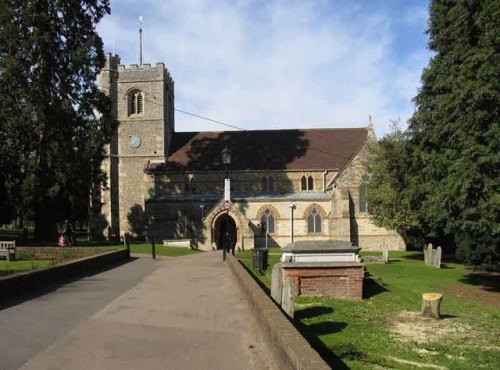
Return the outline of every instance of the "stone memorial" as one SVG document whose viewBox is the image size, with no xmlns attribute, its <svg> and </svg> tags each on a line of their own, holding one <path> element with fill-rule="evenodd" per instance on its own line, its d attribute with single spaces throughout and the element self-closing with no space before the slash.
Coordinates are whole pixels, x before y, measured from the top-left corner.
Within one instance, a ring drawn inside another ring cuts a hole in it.
<svg viewBox="0 0 500 370">
<path fill-rule="evenodd" d="M 364 266 L 360 261 L 359 248 L 347 241 L 327 240 L 316 241 L 309 240 L 307 241 L 299 241 L 291 243 L 284 248 L 282 258 L 283 280 L 292 279 L 297 296 L 324 297 L 332 297 L 342 299 L 350 299 L 357 300 L 362 299 L 364 272 Z"/>
<path fill-rule="evenodd" d="M 384 263 L 388 263 L 389 261 L 389 254 L 387 245 L 384 243 L 382 251 L 382 258 Z"/>
<path fill-rule="evenodd" d="M 439 245 L 434 255 L 434 259 L 433 263 L 434 267 L 439 268 L 441 267 L 442 249 Z"/>
<path fill-rule="evenodd" d="M 282 305 L 281 303 L 282 308 L 287 315 L 292 319 L 293 319 L 294 315 L 294 307 L 296 292 L 295 294 L 294 284 L 292 279 L 285 279 L 283 286 L 282 295 Z"/>
<path fill-rule="evenodd" d="M 432 250 L 433 248 L 431 243 L 429 243 L 427 247 L 426 251 L 424 251 L 425 260 L 425 264 L 428 265 L 430 265 L 431 258 L 432 254 Z"/>
<path fill-rule="evenodd" d="M 282 269 L 281 263 L 278 263 L 273 266 L 271 278 L 271 296 L 275 302 L 279 305 L 281 305 L 282 301 L 283 282 L 283 278 Z"/>
<path fill-rule="evenodd" d="M 426 251 L 425 256 L 425 264 L 429 266 L 434 266 L 432 267 L 440 268 L 441 266 L 442 252 L 442 248 L 440 247 L 434 250 L 432 244 L 429 244 Z"/>
</svg>

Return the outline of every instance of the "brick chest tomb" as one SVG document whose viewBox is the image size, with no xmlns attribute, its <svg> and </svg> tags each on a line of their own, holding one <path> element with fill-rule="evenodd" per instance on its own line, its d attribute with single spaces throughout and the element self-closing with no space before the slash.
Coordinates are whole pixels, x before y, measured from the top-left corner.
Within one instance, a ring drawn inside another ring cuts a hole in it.
<svg viewBox="0 0 500 370">
<path fill-rule="evenodd" d="M 300 241 L 289 244 L 284 248 L 282 257 L 283 281 L 291 279 L 297 296 L 324 297 L 331 297 L 345 299 L 358 300 L 362 299 L 364 266 L 361 262 L 358 254 L 359 248 L 351 245 L 351 243 L 344 241 L 327 240 L 323 241 Z"/>
</svg>

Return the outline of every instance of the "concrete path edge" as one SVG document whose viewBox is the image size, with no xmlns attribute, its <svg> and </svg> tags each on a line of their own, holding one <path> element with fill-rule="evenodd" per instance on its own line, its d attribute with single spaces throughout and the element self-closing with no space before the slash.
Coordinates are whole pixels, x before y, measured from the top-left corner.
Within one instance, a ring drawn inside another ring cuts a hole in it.
<svg viewBox="0 0 500 370">
<path fill-rule="evenodd" d="M 310 345 L 306 340 L 250 275 L 241 264 L 234 256 L 228 255 L 227 261 L 229 267 L 243 291 L 250 304 L 250 311 L 263 334 L 268 348 L 270 352 L 280 369 L 321 370 L 326 370 L 331 368 Z"/>
</svg>

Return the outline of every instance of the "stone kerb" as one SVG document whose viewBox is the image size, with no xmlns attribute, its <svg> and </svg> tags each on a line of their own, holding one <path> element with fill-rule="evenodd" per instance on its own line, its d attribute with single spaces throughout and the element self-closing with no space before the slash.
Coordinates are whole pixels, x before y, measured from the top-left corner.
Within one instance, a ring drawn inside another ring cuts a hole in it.
<svg viewBox="0 0 500 370">
<path fill-rule="evenodd" d="M 255 318 L 263 334 L 267 345 L 276 362 L 275 368 L 281 369 L 320 370 L 331 369 L 314 349 L 310 345 L 300 333 L 273 302 L 264 292 L 234 256 L 228 255 L 227 261 L 230 269 L 241 287 L 245 296 L 248 299 L 251 313 Z"/>
</svg>

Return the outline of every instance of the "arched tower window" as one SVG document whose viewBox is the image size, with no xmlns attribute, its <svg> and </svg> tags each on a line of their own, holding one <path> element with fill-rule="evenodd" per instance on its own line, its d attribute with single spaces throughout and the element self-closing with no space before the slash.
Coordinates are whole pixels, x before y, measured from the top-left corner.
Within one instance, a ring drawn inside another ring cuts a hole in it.
<svg viewBox="0 0 500 370">
<path fill-rule="evenodd" d="M 139 90 L 136 89 L 129 92 L 128 101 L 129 99 L 129 115 L 138 114 L 142 114 L 144 111 L 144 99 L 143 92 Z"/>
<path fill-rule="evenodd" d="M 308 190 L 312 190 L 314 189 L 314 185 L 313 178 L 312 176 L 309 176 L 307 182 L 307 184 Z"/>
<path fill-rule="evenodd" d="M 305 176 L 302 176 L 301 181 L 301 190 L 303 191 L 307 190 L 307 180 Z"/>
<path fill-rule="evenodd" d="M 367 202 L 367 185 L 369 181 L 369 175 L 365 173 L 362 177 L 362 180 L 359 187 L 359 212 L 367 212 L 367 207 L 368 209 Z"/>
<path fill-rule="evenodd" d="M 317 233 L 321 233 L 321 217 L 319 213 L 315 207 L 311 212 L 307 219 L 308 227 L 308 233 L 310 234 Z"/>
<path fill-rule="evenodd" d="M 275 232 L 274 219 L 273 215 L 269 209 L 266 209 L 266 210 L 262 216 L 261 220 L 261 224 L 264 231 L 268 230 L 266 231 L 269 233 L 273 233 Z"/>
</svg>

